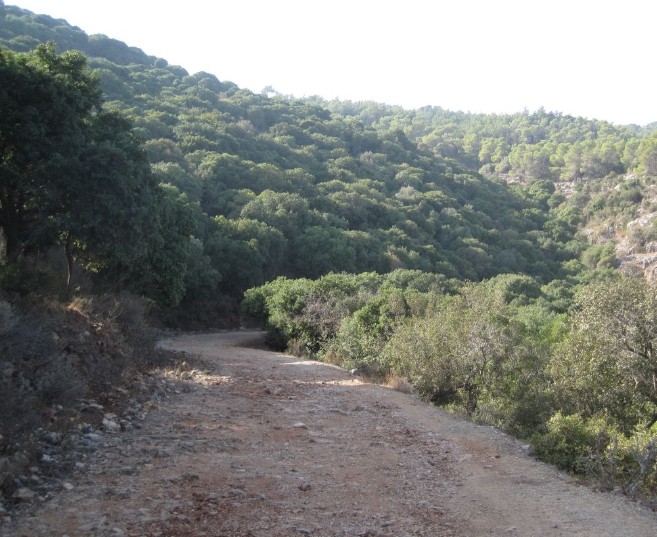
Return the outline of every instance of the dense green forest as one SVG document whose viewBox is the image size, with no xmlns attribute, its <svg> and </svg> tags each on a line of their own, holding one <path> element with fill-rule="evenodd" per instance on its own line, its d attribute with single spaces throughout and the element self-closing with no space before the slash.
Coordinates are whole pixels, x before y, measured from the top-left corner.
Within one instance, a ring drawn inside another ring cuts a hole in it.
<svg viewBox="0 0 657 537">
<path fill-rule="evenodd" d="M 0 4 L 0 251 L 0 335 L 13 331 L 18 298 L 36 294 L 57 301 L 97 293 L 128 293 L 144 299 L 159 322 L 182 328 L 213 328 L 245 322 L 269 327 L 271 345 L 361 370 L 376 378 L 409 380 L 426 399 L 532 441 L 538 456 L 569 470 L 599 479 L 607 486 L 649 498 L 657 493 L 657 362 L 652 350 L 657 341 L 656 290 L 643 276 L 651 277 L 657 245 L 655 178 L 657 174 L 657 124 L 623 126 L 540 110 L 498 116 L 453 112 L 434 107 L 411 110 L 371 102 L 357 103 L 251 92 L 204 72 L 193 74 L 104 35 L 89 36 L 61 20 Z"/>
</svg>

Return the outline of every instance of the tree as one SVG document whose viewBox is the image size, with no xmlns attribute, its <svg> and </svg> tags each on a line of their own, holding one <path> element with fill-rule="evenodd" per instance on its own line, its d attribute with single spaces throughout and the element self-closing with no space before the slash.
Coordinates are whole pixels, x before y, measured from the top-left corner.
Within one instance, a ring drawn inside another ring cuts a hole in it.
<svg viewBox="0 0 657 537">
<path fill-rule="evenodd" d="M 292 241 L 293 254 L 291 264 L 296 275 L 315 278 L 330 272 L 355 272 L 355 264 L 357 253 L 353 243 L 348 234 L 341 230 L 330 227 L 310 226 Z"/>
<path fill-rule="evenodd" d="M 641 422 L 649 426 L 657 422 L 657 289 L 641 278 L 620 278 L 613 281 L 593 283 L 582 290 L 576 300 L 576 311 L 573 317 L 572 332 L 552 361 L 551 367 L 563 408 L 570 412 L 577 412 L 586 417 L 604 415 L 615 420 L 626 430 Z"/>
<path fill-rule="evenodd" d="M 175 306 L 183 299 L 189 279 L 187 273 L 189 268 L 198 269 L 203 268 L 204 274 L 197 274 L 196 279 L 204 277 L 208 290 L 213 289 L 219 279 L 219 272 L 208 267 L 199 267 L 197 258 L 192 257 L 194 241 L 192 234 L 195 230 L 192 208 L 187 202 L 186 196 L 170 185 L 161 185 L 154 190 L 154 202 L 145 206 L 153 212 L 141 231 L 146 233 L 139 237 L 138 254 L 130 265 L 124 268 L 123 273 L 129 278 L 125 286 L 145 294 L 165 306 Z"/>
<path fill-rule="evenodd" d="M 283 272 L 287 247 L 287 242 L 280 231 L 258 220 L 244 219 L 229 220 L 221 215 L 213 219 L 213 231 L 205 242 L 214 267 L 218 269 L 229 291 L 237 289 L 242 291 L 254 286 L 259 285 Z"/>
<path fill-rule="evenodd" d="M 465 285 L 459 296 L 439 296 L 423 316 L 414 317 L 393 334 L 384 352 L 395 371 L 407 377 L 416 387 L 420 393 L 437 404 L 459 403 L 469 415 L 477 410 L 482 394 L 491 389 L 496 372 L 504 369 L 504 363 L 523 350 L 518 340 L 518 330 L 512 321 L 508 307 L 500 293 L 481 285 Z"/>
<path fill-rule="evenodd" d="M 18 54 L 0 50 L 0 154 L 0 225 L 5 233 L 8 258 L 15 259 L 37 242 L 48 228 L 48 217 L 59 209 L 58 191 L 69 178 L 71 168 L 77 172 L 78 158 L 85 146 L 87 122 L 100 107 L 101 101 L 98 80 L 87 67 L 84 55 L 70 51 L 58 57 L 53 44 L 39 46 L 33 53 Z"/>
<path fill-rule="evenodd" d="M 308 201 L 297 194 L 281 193 L 265 190 L 254 199 L 246 204 L 241 211 L 241 218 L 258 220 L 281 231 L 289 239 L 300 235 L 304 229 L 313 224 L 318 217 L 311 212 Z"/>
<path fill-rule="evenodd" d="M 118 279 L 121 272 L 134 265 L 142 256 L 147 243 L 156 235 L 158 203 L 160 199 L 156 179 L 152 174 L 144 153 L 131 131 L 131 124 L 119 114 L 100 112 L 90 119 L 85 133 L 86 143 L 79 153 L 76 162 L 66 166 L 67 178 L 51 188 L 52 205 L 44 208 L 50 216 L 49 223 L 59 242 L 64 245 L 69 263 L 69 277 L 74 257 L 96 272 L 102 271 Z"/>
<path fill-rule="evenodd" d="M 653 134 L 651 137 L 642 139 L 637 152 L 637 155 L 639 162 L 638 168 L 641 173 L 652 176 L 657 176 L 657 134 Z"/>
<path fill-rule="evenodd" d="M 145 293 L 163 303 L 172 304 L 180 300 L 184 291 L 183 282 L 193 224 L 184 198 L 178 198 L 159 186 L 130 122 L 118 112 L 107 112 L 102 109 L 98 80 L 88 68 L 84 56 L 76 52 L 68 52 L 58 56 L 50 43 L 29 54 L 0 53 L 0 74 L 4 77 L 0 95 L 0 222 L 6 237 L 8 259 L 14 260 L 31 251 L 61 245 L 66 252 L 69 286 L 75 260 L 111 282 Z"/>
</svg>

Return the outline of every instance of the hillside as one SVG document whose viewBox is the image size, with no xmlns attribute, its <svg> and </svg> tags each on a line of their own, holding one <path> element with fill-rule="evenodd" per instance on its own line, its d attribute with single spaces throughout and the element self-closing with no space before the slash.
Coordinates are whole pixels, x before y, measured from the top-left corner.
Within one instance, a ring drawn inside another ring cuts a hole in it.
<svg viewBox="0 0 657 537">
<path fill-rule="evenodd" d="M 112 386 L 93 386 L 95 352 L 76 353 L 72 340 L 95 346 L 117 382 L 128 382 L 133 369 L 125 364 L 139 354 L 129 316 L 141 327 L 147 312 L 152 322 L 177 329 L 211 329 L 252 324 L 267 329 L 269 346 L 352 369 L 380 382 L 413 387 L 422 398 L 476 422 L 500 428 L 532 444 L 538 457 L 610 489 L 657 506 L 657 285 L 652 280 L 656 264 L 657 126 L 618 125 L 540 110 L 506 115 L 469 114 L 432 107 L 410 110 L 370 102 L 354 103 L 252 92 L 205 72 L 193 74 L 107 36 L 90 36 L 63 21 L 0 4 L 0 313 L 0 389 L 13 395 L 8 416 L 24 405 L 34 405 L 45 428 L 48 416 Z M 37 434 L 32 422 L 4 420 L 1 452 L 18 460 L 21 440 Z M 78 333 L 67 324 L 77 311 L 85 318 Z M 34 339 L 25 338 L 24 326 L 42 326 Z M 73 372 L 82 369 L 80 386 L 69 386 Z M 21 479 L 4 481 L 11 494 Z M 70 397 L 57 391 L 61 385 L 72 387 Z M 44 310 L 59 319 L 49 325 Z"/>
<path fill-rule="evenodd" d="M 657 173 L 657 121 L 645 126 L 631 125 L 614 125 L 607 122 L 563 115 L 540 109 L 535 112 L 500 115 L 470 114 L 431 107 L 409 111 L 376 103 L 353 103 L 336 101 L 324 103 L 331 109 L 349 117 L 357 118 L 378 131 L 384 131 L 393 126 L 400 129 L 420 147 L 440 156 L 452 158 L 469 169 L 477 170 L 484 176 L 511 184 L 525 184 L 543 179 L 554 184 L 557 195 L 561 197 L 561 211 L 574 211 L 581 241 L 594 246 L 586 260 L 605 247 L 605 262 L 620 267 L 628 273 L 643 273 L 649 279 L 653 277 L 655 261 L 650 254 L 653 247 L 654 178 Z M 617 261 L 613 261 L 614 248 Z"/>
<path fill-rule="evenodd" d="M 206 73 L 189 75 L 186 71 L 105 36 L 86 36 L 82 31 L 56 20 L 4 5 L 0 27 L 0 44 L 15 50 L 29 50 L 39 42 L 53 40 L 61 51 L 74 47 L 89 56 L 89 65 L 99 73 L 107 109 L 121 111 L 135 124 L 158 180 L 175 186 L 197 210 L 194 250 L 188 261 L 185 299 L 189 302 L 214 292 L 234 294 L 279 275 L 316 277 L 332 271 L 389 271 L 400 268 L 418 269 L 455 278 L 480 279 L 507 272 L 525 272 L 545 282 L 563 274 L 562 262 L 572 259 L 579 247 L 572 244 L 574 230 L 549 211 L 560 202 L 549 183 L 536 183 L 530 188 L 510 186 L 504 181 L 484 176 L 459 155 L 440 154 L 396 121 L 385 127 L 323 103 L 254 94 Z"/>
<path fill-rule="evenodd" d="M 576 224 L 558 211 L 566 185 L 590 183 L 609 176 L 621 179 L 628 173 L 654 175 L 651 162 L 657 146 L 650 127 L 620 126 L 542 111 L 502 116 L 457 113 L 435 108 L 408 111 L 374 103 L 323 102 L 317 99 L 297 100 L 278 95 L 254 94 L 206 73 L 193 74 L 104 35 L 89 36 L 65 22 L 3 5 L 0 29 L 0 45 L 25 52 L 41 42 L 54 41 L 60 50 L 79 49 L 89 57 L 89 65 L 99 73 L 107 109 L 120 110 L 134 123 L 158 180 L 175 186 L 200 213 L 196 218 L 196 240 L 188 256 L 185 298 L 188 304 L 201 297 L 234 295 L 279 275 L 316 277 L 332 271 L 389 271 L 402 268 L 440 273 L 449 277 L 478 280 L 506 272 L 532 274 L 544 283 L 566 275 L 561 264 L 574 258 L 587 246 L 587 236 L 573 243 Z"/>
<path fill-rule="evenodd" d="M 223 292 L 240 291 L 278 275 L 316 277 L 331 271 L 388 271 L 398 268 L 419 269 L 458 278 L 480 279 L 507 272 L 531 274 L 546 282 L 564 274 L 560 266 L 584 247 L 571 245 L 574 229 L 565 224 L 556 211 L 562 200 L 556 192 L 571 192 L 567 185 L 585 185 L 603 178 L 623 178 L 626 173 L 654 176 L 657 145 L 653 127 L 619 126 L 546 112 L 499 115 L 465 114 L 430 107 L 411 111 L 374 103 L 325 102 L 317 99 L 297 100 L 278 95 L 254 94 L 206 73 L 189 74 L 182 68 L 103 35 L 90 36 L 63 21 L 2 5 L 0 45 L 24 52 L 45 41 L 54 41 L 60 50 L 79 49 L 89 57 L 89 65 L 98 71 L 107 107 L 127 114 L 144 142 L 157 179 L 175 186 L 201 209 L 195 234 L 204 247 L 193 261 L 211 267 L 195 285 L 187 281 L 188 298 L 206 294 L 218 280 Z M 323 255 L 316 256 L 320 243 Z"/>
</svg>

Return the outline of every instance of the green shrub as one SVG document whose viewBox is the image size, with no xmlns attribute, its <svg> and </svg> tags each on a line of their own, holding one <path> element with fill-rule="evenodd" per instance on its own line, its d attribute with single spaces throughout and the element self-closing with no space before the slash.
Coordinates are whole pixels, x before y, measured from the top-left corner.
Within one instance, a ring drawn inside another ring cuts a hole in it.
<svg viewBox="0 0 657 537">
<path fill-rule="evenodd" d="M 243 319 L 264 324 L 271 332 L 276 332 L 274 340 L 280 344 L 281 337 L 284 341 L 296 340 L 295 347 L 303 346 L 311 355 L 315 355 L 336 335 L 343 320 L 366 303 L 381 283 L 381 277 L 373 273 L 355 275 L 330 273 L 316 280 L 279 278 L 266 284 L 246 291 L 242 307 Z"/>
<path fill-rule="evenodd" d="M 597 485 L 609 490 L 618 488 L 628 495 L 654 503 L 657 492 L 657 430 L 643 427 L 639 427 L 632 433 L 628 435 L 621 433 L 616 426 L 603 418 L 597 416 L 586 421 L 579 413 L 566 416 L 558 412 L 547 423 L 547 433 L 534 436 L 533 443 L 537 457 L 561 468 L 595 481 Z"/>
<path fill-rule="evenodd" d="M 587 471 L 588 460 L 593 454 L 602 452 L 608 446 L 609 438 L 608 427 L 601 418 L 585 420 L 580 414 L 564 415 L 559 411 L 550 418 L 547 423 L 547 432 L 535 436 L 532 442 L 537 456 L 543 460 L 553 464 L 562 469 L 583 473 Z"/>
<path fill-rule="evenodd" d="M 657 431 L 644 428 L 639 428 L 629 437 L 614 431 L 608 431 L 609 440 L 604 449 L 595 451 L 580 462 L 580 471 L 593 477 L 610 491 L 618 487 L 626 494 L 630 496 L 645 499 L 651 499 L 654 506 L 657 489 Z"/>
<path fill-rule="evenodd" d="M 623 464 L 614 464 L 613 468 L 619 468 L 620 472 L 615 473 L 615 480 L 628 495 L 653 498 L 653 505 L 657 494 L 657 431 L 649 429 L 637 431 L 631 438 L 622 437 L 606 451 L 609 458 L 623 462 Z"/>
</svg>

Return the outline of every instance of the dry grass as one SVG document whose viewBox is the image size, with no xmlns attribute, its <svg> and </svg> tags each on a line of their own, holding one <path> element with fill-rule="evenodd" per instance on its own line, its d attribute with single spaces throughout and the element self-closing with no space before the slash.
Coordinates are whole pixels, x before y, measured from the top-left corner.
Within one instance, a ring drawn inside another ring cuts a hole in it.
<svg viewBox="0 0 657 537">
<path fill-rule="evenodd" d="M 79 296 L 66 303 L 35 297 L 0 299 L 0 460 L 10 461 L 11 471 L 0 472 L 0 495 L 10 496 L 17 485 L 16 477 L 25 473 L 25 468 L 39 464 L 40 429 L 66 431 L 74 425 L 67 420 L 82 399 L 109 400 L 118 389 L 129 385 L 139 372 L 149 369 L 167 358 L 153 351 L 155 333 L 148 325 L 146 317 L 148 304 L 137 298 L 126 295 Z"/>
<path fill-rule="evenodd" d="M 339 355 L 332 350 L 330 349 L 324 353 L 322 357 L 322 361 L 329 364 L 338 366 L 342 367 L 344 363 L 344 359 Z"/>
<path fill-rule="evenodd" d="M 312 356 L 304 341 L 297 339 L 293 339 L 288 342 L 286 351 L 290 354 L 297 357 L 304 358 L 311 358 Z"/>
<path fill-rule="evenodd" d="M 403 393 L 410 394 L 414 393 L 415 391 L 411 383 L 404 377 L 400 376 L 396 374 L 391 374 L 386 377 L 385 381 L 385 385 L 395 390 Z"/>
</svg>

